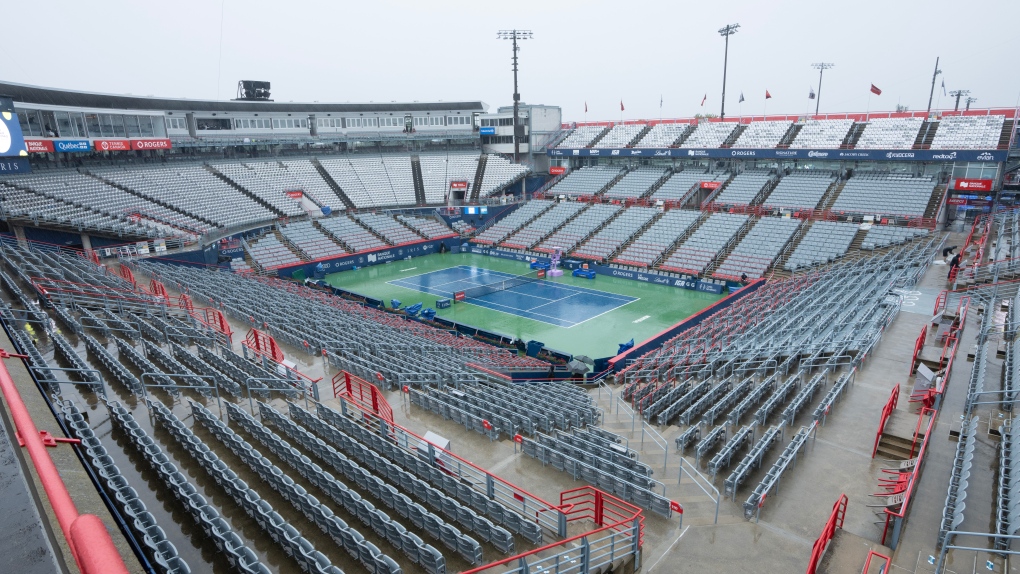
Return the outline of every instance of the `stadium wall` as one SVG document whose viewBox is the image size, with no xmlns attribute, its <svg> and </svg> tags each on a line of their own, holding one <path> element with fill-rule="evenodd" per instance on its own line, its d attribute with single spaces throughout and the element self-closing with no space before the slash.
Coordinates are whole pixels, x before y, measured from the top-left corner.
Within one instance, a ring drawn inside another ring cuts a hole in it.
<svg viewBox="0 0 1020 574">
<path fill-rule="evenodd" d="M 315 277 L 317 271 L 323 274 L 334 273 L 369 266 L 387 263 L 403 259 L 438 253 L 441 244 L 446 243 L 447 249 L 453 252 L 457 252 L 462 240 L 456 237 L 439 240 L 425 241 L 339 257 L 323 261 L 304 263 L 278 268 L 277 273 L 282 278 L 290 278 L 299 271 L 303 271 L 306 277 Z"/>
</svg>

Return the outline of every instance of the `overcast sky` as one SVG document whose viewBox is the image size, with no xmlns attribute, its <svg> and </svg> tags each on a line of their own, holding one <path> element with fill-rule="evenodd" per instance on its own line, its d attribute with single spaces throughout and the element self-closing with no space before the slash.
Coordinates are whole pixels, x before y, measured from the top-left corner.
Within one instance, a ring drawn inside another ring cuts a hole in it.
<svg viewBox="0 0 1020 574">
<path fill-rule="evenodd" d="M 807 92 L 819 82 L 812 62 L 833 62 L 836 66 L 824 74 L 821 112 L 891 110 L 899 103 L 918 111 L 926 108 L 936 56 L 942 56 L 933 107 L 952 108 L 952 97 L 941 96 L 943 79 L 948 90 L 969 89 L 977 107 L 1015 107 L 1020 95 L 1020 77 L 1014 66 L 1020 40 L 1011 30 L 1020 15 L 1019 0 L 989 0 L 976 4 L 942 1 L 678 1 L 665 2 L 556 0 L 504 2 L 369 0 L 360 1 L 180 0 L 173 2 L 49 0 L 6 3 L 3 12 L 5 37 L 0 47 L 0 78 L 7 81 L 88 91 L 210 99 L 232 99 L 240 79 L 269 80 L 276 101 L 385 101 L 484 100 L 491 108 L 512 103 L 511 44 L 495 37 L 499 28 L 531 29 L 535 38 L 522 43 L 519 81 L 523 102 L 561 105 L 566 120 L 587 120 L 619 120 L 621 98 L 626 119 L 690 116 L 699 112 L 719 114 L 724 42 L 716 30 L 729 23 L 740 23 L 740 31 L 730 38 L 726 114 L 801 113 L 815 110 Z M 882 96 L 868 96 L 871 83 L 882 89 Z"/>
</svg>

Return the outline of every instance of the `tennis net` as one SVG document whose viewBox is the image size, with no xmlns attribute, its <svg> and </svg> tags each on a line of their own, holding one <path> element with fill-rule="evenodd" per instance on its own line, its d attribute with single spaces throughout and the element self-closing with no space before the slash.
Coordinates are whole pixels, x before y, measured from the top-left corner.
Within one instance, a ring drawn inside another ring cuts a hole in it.
<svg viewBox="0 0 1020 574">
<path fill-rule="evenodd" d="M 535 282 L 545 278 L 546 272 L 540 269 L 527 274 L 510 277 L 491 283 L 458 291 L 453 294 L 453 301 L 463 301 L 467 299 L 476 298 L 493 293 L 510 289 L 519 286 Z"/>
</svg>

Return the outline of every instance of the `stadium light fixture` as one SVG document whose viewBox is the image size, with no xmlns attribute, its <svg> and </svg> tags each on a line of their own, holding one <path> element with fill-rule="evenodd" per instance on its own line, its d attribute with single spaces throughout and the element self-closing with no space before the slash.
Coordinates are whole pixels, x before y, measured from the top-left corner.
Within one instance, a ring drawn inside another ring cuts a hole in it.
<svg viewBox="0 0 1020 574">
<path fill-rule="evenodd" d="M 725 115 L 725 97 L 726 81 L 728 57 L 728 40 L 730 36 L 736 33 L 740 26 L 741 25 L 738 23 L 726 25 L 724 28 L 719 29 L 719 34 L 725 38 L 724 65 L 724 72 L 722 90 L 722 97 L 720 119 L 724 119 Z"/>
<path fill-rule="evenodd" d="M 834 67 L 835 63 L 825 63 L 823 62 L 819 63 L 814 63 L 810 66 L 819 70 L 819 80 L 818 89 L 816 95 L 816 115 L 820 114 L 819 113 L 821 92 L 822 78 L 823 73 L 825 69 L 829 69 Z"/>
<path fill-rule="evenodd" d="M 969 112 L 971 103 L 975 102 L 978 100 L 977 98 L 968 96 L 965 101 L 966 105 L 965 110 Z"/>
<path fill-rule="evenodd" d="M 521 30 L 513 29 L 511 30 L 500 30 L 497 34 L 497 38 L 512 41 L 512 57 L 514 81 L 513 104 L 513 127 L 514 159 L 515 163 L 519 163 L 519 153 L 520 141 L 523 135 L 523 128 L 519 124 L 519 105 L 520 97 L 518 89 L 518 52 L 519 50 L 518 41 L 533 39 L 533 33 L 529 30 Z"/>
<path fill-rule="evenodd" d="M 955 97 L 955 103 L 954 112 L 959 110 L 960 101 L 962 96 L 969 96 L 971 90 L 955 90 L 949 92 L 949 95 Z"/>
<path fill-rule="evenodd" d="M 930 116 L 931 109 L 931 105 L 933 97 L 936 79 L 938 75 L 943 72 L 938 68 L 940 57 L 937 57 L 934 71 L 932 81 L 927 111 L 926 115 Z M 943 90 L 944 88 L 944 81 L 943 83 Z"/>
</svg>

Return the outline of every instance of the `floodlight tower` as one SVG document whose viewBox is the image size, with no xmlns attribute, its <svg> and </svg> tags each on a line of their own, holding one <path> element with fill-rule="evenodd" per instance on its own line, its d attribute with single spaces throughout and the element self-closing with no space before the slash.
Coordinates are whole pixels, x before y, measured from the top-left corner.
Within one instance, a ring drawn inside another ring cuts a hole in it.
<svg viewBox="0 0 1020 574">
<path fill-rule="evenodd" d="M 738 23 L 726 25 L 724 28 L 719 29 L 718 33 L 725 38 L 724 63 L 724 73 L 722 89 L 722 97 L 720 119 L 725 118 L 725 97 L 726 81 L 728 58 L 728 41 L 729 37 L 737 32 L 741 24 Z"/>
<path fill-rule="evenodd" d="M 829 69 L 834 67 L 835 63 L 815 63 L 811 64 L 812 67 L 819 70 L 819 81 L 818 88 L 816 96 L 816 116 L 819 112 L 821 91 L 822 80 L 822 76 L 825 69 Z"/>
<path fill-rule="evenodd" d="M 975 102 L 978 100 L 977 98 L 968 96 L 965 101 L 966 105 L 965 110 L 969 112 L 971 103 Z"/>
<path fill-rule="evenodd" d="M 529 39 L 533 39 L 533 33 L 529 30 L 521 30 L 514 29 L 510 30 L 500 30 L 497 34 L 497 38 L 512 41 L 512 47 L 513 53 L 512 57 L 514 80 L 513 105 L 513 125 L 514 159 L 515 163 L 519 163 L 519 154 L 520 140 L 523 135 L 523 129 L 519 124 L 519 107 L 520 95 L 518 91 L 518 54 L 519 49 L 518 42 Z"/>
<path fill-rule="evenodd" d="M 955 102 L 954 111 L 958 111 L 960 102 L 962 96 L 968 96 L 971 92 L 968 90 L 955 90 L 949 92 L 949 95 L 955 97 Z"/>
</svg>

